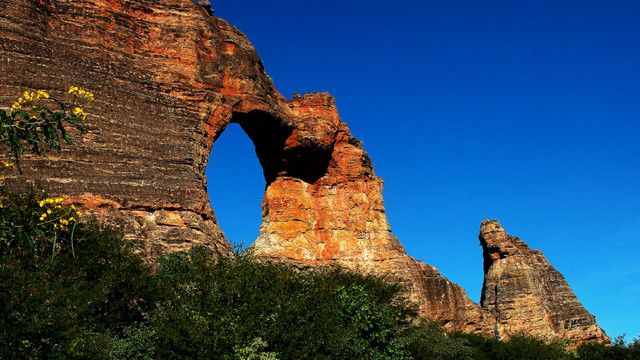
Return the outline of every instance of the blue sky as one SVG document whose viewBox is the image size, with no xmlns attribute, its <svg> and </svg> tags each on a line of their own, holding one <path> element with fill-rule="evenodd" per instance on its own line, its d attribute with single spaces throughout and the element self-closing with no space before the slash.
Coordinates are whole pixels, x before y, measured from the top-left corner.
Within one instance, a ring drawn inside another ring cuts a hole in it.
<svg viewBox="0 0 640 360">
<path fill-rule="evenodd" d="M 377 174 L 385 180 L 384 198 L 391 227 L 410 254 L 440 269 L 445 276 L 464 287 L 471 298 L 478 302 L 482 283 L 482 255 L 477 236 L 481 219 L 498 218 L 510 234 L 519 236 L 532 247 L 540 249 L 568 281 L 581 301 L 610 335 L 640 335 L 640 25 L 640 1 L 386 1 L 268 1 L 212 0 L 215 12 L 249 36 L 279 90 L 289 99 L 294 92 L 328 91 L 336 97 L 340 114 L 371 155 Z M 264 181 L 252 144 L 239 127 L 232 124 L 214 146 L 207 172 L 213 207 L 229 240 L 251 244 L 258 232 Z"/>
</svg>

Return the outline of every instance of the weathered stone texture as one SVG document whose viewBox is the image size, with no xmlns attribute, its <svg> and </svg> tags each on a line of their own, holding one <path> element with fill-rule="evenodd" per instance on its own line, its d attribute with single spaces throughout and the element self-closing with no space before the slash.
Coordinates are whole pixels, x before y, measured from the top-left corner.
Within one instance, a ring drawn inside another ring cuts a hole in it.
<svg viewBox="0 0 640 360">
<path fill-rule="evenodd" d="M 481 306 L 493 314 L 496 320 L 495 329 L 498 336 L 505 338 L 520 332 L 544 338 L 559 338 L 568 340 L 574 343 L 593 342 L 609 342 L 608 337 L 597 324 L 594 317 L 582 306 L 562 275 L 554 269 L 539 250 L 532 250 L 518 238 L 508 235 L 497 220 L 482 221 L 479 238 L 483 248 L 485 277 L 482 293 Z"/>
<path fill-rule="evenodd" d="M 408 286 L 407 296 L 418 304 L 423 315 L 442 322 L 449 329 L 491 334 L 495 326 L 504 333 L 509 324 L 501 309 L 496 326 L 497 306 L 488 306 L 489 312 L 470 300 L 463 289 L 441 276 L 435 268 L 410 258 L 390 230 L 383 203 L 381 180 L 375 175 L 370 158 L 339 117 L 333 98 L 327 94 L 310 94 L 287 100 L 276 91 L 252 45 L 242 33 L 191 0 L 3 0 L 0 4 L 0 103 L 9 103 L 25 88 L 43 89 L 61 97 L 70 85 L 79 85 L 97 94 L 95 104 L 90 110 L 89 130 L 82 140 L 49 158 L 27 157 L 22 161 L 25 174 L 6 181 L 16 187 L 26 180 L 40 183 L 54 194 L 65 195 L 106 221 L 124 225 L 127 238 L 137 242 L 142 252 L 152 259 L 160 251 L 181 251 L 197 244 L 206 246 L 217 256 L 230 256 L 232 250 L 217 223 L 208 199 L 204 171 L 214 143 L 230 122 L 238 123 L 253 141 L 267 184 L 263 201 L 263 223 L 252 251 L 259 258 L 290 263 L 303 267 L 339 266 L 349 269 L 398 279 Z M 560 317 L 556 308 L 541 300 L 563 324 L 540 329 L 535 332 L 567 333 L 593 323 L 592 319 L 578 314 Z M 506 283 L 498 288 L 516 292 L 521 290 Z M 484 303 L 504 304 L 485 295 Z M 554 280 L 549 286 L 567 284 Z M 531 299 L 548 295 L 534 293 Z M 536 307 L 530 316 L 541 314 Z"/>
</svg>

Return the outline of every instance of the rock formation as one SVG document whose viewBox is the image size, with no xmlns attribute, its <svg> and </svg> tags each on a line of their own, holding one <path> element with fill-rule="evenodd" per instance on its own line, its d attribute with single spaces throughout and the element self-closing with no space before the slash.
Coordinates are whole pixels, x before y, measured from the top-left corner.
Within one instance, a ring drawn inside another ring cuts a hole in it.
<svg viewBox="0 0 640 360">
<path fill-rule="evenodd" d="M 540 251 L 530 249 L 520 238 L 509 236 L 497 220 L 482 221 L 479 238 L 483 249 L 485 278 L 482 291 L 481 306 L 495 316 L 495 331 L 499 337 L 505 338 L 517 333 L 525 333 L 544 338 L 559 338 L 578 343 L 609 340 L 600 327 L 596 324 L 595 317 L 588 313 L 580 303 L 562 275 L 554 269 Z"/>
<path fill-rule="evenodd" d="M 5 0 L 0 3 L 0 103 L 9 103 L 25 88 L 43 89 L 60 96 L 70 85 L 81 85 L 97 95 L 90 113 L 89 131 L 82 141 L 64 149 L 61 154 L 47 158 L 27 157 L 23 162 L 24 176 L 7 179 L 8 184 L 19 187 L 25 178 L 41 184 L 55 194 L 65 195 L 103 219 L 123 225 L 127 239 L 137 242 L 142 253 L 152 259 L 160 251 L 182 251 L 196 244 L 208 247 L 214 256 L 230 256 L 231 248 L 218 225 L 208 200 L 204 170 L 214 144 L 229 123 L 239 123 L 254 144 L 267 184 L 263 201 L 263 222 L 252 252 L 260 258 L 291 263 L 302 267 L 335 266 L 398 279 L 408 286 L 407 296 L 418 304 L 423 315 L 441 322 L 450 329 L 489 334 L 504 324 L 496 324 L 496 307 L 482 308 L 469 299 L 464 290 L 440 275 L 437 270 L 408 256 L 389 228 L 382 197 L 382 181 L 375 174 L 369 157 L 338 115 L 333 98 L 327 94 L 310 94 L 287 100 L 276 91 L 248 38 L 224 21 L 211 16 L 210 10 L 189 0 L 87 0 L 80 2 L 45 0 Z"/>
</svg>

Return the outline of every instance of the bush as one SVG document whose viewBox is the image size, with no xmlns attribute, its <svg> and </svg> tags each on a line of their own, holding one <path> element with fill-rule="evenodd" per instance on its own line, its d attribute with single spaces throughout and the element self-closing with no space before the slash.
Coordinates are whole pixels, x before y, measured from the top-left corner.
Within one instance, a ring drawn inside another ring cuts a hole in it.
<svg viewBox="0 0 640 360">
<path fill-rule="evenodd" d="M 339 271 L 301 272 L 285 265 L 258 262 L 245 254 L 214 261 L 204 248 L 194 248 L 189 252 L 162 256 L 154 271 L 136 255 L 117 229 L 102 228 L 94 221 L 78 222 L 79 213 L 62 199 L 50 198 L 38 190 L 16 195 L 0 190 L 0 359 L 59 359 L 78 358 L 101 359 L 263 359 L 536 359 L 553 360 L 576 359 L 587 360 L 604 359 L 627 360 L 640 358 L 640 339 L 627 344 L 619 337 L 609 346 L 589 344 L 568 353 L 559 343 L 548 343 L 526 336 L 515 336 L 505 341 L 458 333 L 447 333 L 437 324 L 415 321 L 416 311 L 400 298 L 401 288 L 376 278 Z"/>
<path fill-rule="evenodd" d="M 467 339 L 446 333 L 439 324 L 428 322 L 422 322 L 408 330 L 406 335 L 407 347 L 411 354 L 412 358 L 417 359 L 450 360 L 468 360 L 475 359 L 474 354 L 474 350 Z"/>
<path fill-rule="evenodd" d="M 571 359 L 570 354 L 566 352 L 563 346 L 559 343 L 547 343 L 539 339 L 524 335 L 516 335 L 511 337 L 508 341 L 498 342 L 493 342 L 492 353 L 492 358 L 498 360 L 509 360 L 513 359 L 530 360 L 539 360 L 543 359 L 554 360 L 558 360 Z"/>
<path fill-rule="evenodd" d="M 140 258 L 133 254 L 118 231 L 100 228 L 96 222 L 77 225 L 73 234 L 66 230 L 46 231 L 38 227 L 43 194 L 32 191 L 23 195 L 5 194 L 3 206 L 0 210 L 0 229 L 2 233 L 0 244 L 0 340 L 0 358 L 6 359 L 37 358 L 70 358 L 74 357 L 93 358 L 104 357 L 108 348 L 112 334 L 117 334 L 134 321 L 142 321 L 149 296 L 150 275 Z M 71 208 L 61 205 L 59 212 L 64 213 Z M 71 245 L 72 236 L 74 241 L 73 252 Z M 58 241 L 50 239 L 54 234 Z"/>
<path fill-rule="evenodd" d="M 161 258 L 154 274 L 131 249 L 118 230 L 101 228 L 95 221 L 82 223 L 70 218 L 79 214 L 61 199 L 48 197 L 43 192 L 33 191 L 17 195 L 1 191 L 0 225 L 2 232 L 0 249 L 0 358 L 111 358 L 115 359 L 190 358 L 296 359 L 301 358 L 400 359 L 409 357 L 403 348 L 402 336 L 414 311 L 405 306 L 399 295 L 400 287 L 374 278 L 337 271 L 302 273 L 284 265 L 257 262 L 244 254 L 215 262 L 203 248 L 195 248 L 186 254 L 170 254 Z"/>
<path fill-rule="evenodd" d="M 213 262 L 204 249 L 195 248 L 187 254 L 171 254 L 162 259 L 154 280 L 158 290 L 156 309 L 149 314 L 148 322 L 138 328 L 140 332 L 152 331 L 156 334 L 155 347 L 149 347 L 148 356 L 152 358 L 174 359 L 181 358 L 233 358 L 252 351 L 264 358 L 276 356 L 283 359 L 317 358 L 322 359 L 346 358 L 353 359 L 398 359 L 407 357 L 401 348 L 400 334 L 407 323 L 409 311 L 398 302 L 398 288 L 376 279 L 336 271 L 311 273 L 303 275 L 284 265 L 257 262 L 245 255 Z M 134 331 L 129 335 L 135 343 L 141 337 Z"/>
<path fill-rule="evenodd" d="M 578 347 L 576 351 L 577 357 L 581 360 L 635 360 L 640 359 L 640 337 L 636 338 L 631 342 L 627 344 L 624 340 L 624 336 L 620 336 L 615 338 L 610 347 L 602 344 L 584 344 Z"/>
</svg>

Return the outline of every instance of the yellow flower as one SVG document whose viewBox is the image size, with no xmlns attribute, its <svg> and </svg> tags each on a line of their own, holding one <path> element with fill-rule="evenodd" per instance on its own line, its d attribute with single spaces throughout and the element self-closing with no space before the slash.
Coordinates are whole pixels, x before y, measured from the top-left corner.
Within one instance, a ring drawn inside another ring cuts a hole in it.
<svg viewBox="0 0 640 360">
<path fill-rule="evenodd" d="M 73 109 L 73 114 L 80 117 L 84 120 L 86 120 L 87 115 L 85 111 L 80 107 L 77 107 Z"/>
<path fill-rule="evenodd" d="M 32 91 L 25 91 L 23 92 L 23 96 L 25 100 L 25 101 L 30 102 L 34 101 L 36 97 L 35 93 Z"/>
<path fill-rule="evenodd" d="M 15 109 L 22 109 L 24 104 L 28 103 L 29 101 L 22 97 L 20 97 L 19 99 L 12 104 L 12 108 Z"/>
<path fill-rule="evenodd" d="M 39 219 L 40 221 L 44 221 L 47 217 L 47 213 L 43 213 L 40 217 Z"/>
<path fill-rule="evenodd" d="M 15 166 L 16 165 L 10 162 L 2 162 L 2 166 L 5 168 L 14 168 Z"/>
<path fill-rule="evenodd" d="M 49 98 L 49 94 L 46 91 L 42 90 L 38 90 L 36 96 L 38 100 L 43 99 L 47 99 Z"/>
<path fill-rule="evenodd" d="M 82 93 L 81 91 L 81 95 L 85 98 L 90 101 L 93 101 L 94 99 L 94 94 L 91 92 L 85 90 L 84 89 Z"/>
<path fill-rule="evenodd" d="M 94 94 L 91 92 L 85 89 L 75 86 L 71 86 L 69 89 L 68 93 L 71 94 L 76 95 L 90 101 L 94 101 Z"/>
</svg>

